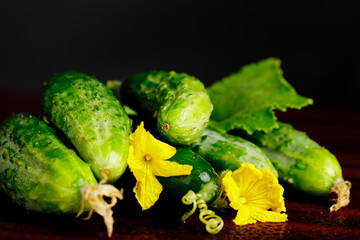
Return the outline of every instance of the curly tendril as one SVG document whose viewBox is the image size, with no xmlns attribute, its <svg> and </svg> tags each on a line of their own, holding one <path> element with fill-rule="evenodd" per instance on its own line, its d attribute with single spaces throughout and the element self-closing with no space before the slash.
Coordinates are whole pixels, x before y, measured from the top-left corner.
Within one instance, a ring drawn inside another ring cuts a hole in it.
<svg viewBox="0 0 360 240">
<path fill-rule="evenodd" d="M 191 189 L 187 194 L 183 196 L 182 200 L 183 204 L 188 205 L 189 205 L 193 204 L 193 208 L 181 218 L 183 221 L 187 219 L 189 217 L 195 212 L 197 208 L 199 208 L 200 214 L 199 213 L 199 218 L 202 223 L 206 224 L 206 230 L 211 234 L 216 234 L 222 230 L 224 224 L 222 218 L 217 215 L 216 215 L 214 211 L 208 209 L 208 207 L 201 194 L 195 194 Z"/>
</svg>

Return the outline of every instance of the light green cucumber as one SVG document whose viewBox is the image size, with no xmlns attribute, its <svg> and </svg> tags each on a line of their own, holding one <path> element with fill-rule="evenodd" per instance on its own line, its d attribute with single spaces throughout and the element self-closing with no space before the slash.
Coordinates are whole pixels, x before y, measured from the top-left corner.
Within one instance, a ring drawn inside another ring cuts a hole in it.
<svg viewBox="0 0 360 240">
<path fill-rule="evenodd" d="M 159 133 L 169 142 L 175 145 L 190 145 L 198 140 L 208 123 L 213 107 L 202 82 L 196 78 L 183 73 L 177 73 L 173 71 L 168 72 L 162 71 L 151 71 L 137 74 L 136 74 L 125 79 L 121 85 L 120 96 L 123 102 L 138 113 L 156 118 L 156 127 Z"/>
<path fill-rule="evenodd" d="M 271 170 L 277 176 L 277 172 L 269 159 L 257 145 L 238 136 L 218 132 L 208 128 L 204 130 L 204 131 L 198 142 L 192 145 L 192 150 L 200 155 L 210 163 L 218 173 L 228 170 L 234 171 L 241 167 L 241 163 L 250 163 L 254 164 L 256 168 L 260 169 L 265 168 Z"/>
<path fill-rule="evenodd" d="M 82 198 L 81 189 L 87 185 L 97 185 L 97 182 L 90 168 L 90 166 L 77 156 L 74 150 L 67 148 L 61 140 L 55 135 L 54 130 L 38 118 L 29 114 L 14 114 L 3 123 L 0 128 L 0 186 L 10 197 L 14 202 L 26 208 L 27 210 L 48 213 L 73 214 L 80 211 Z"/>
<path fill-rule="evenodd" d="M 103 173 L 107 173 L 109 182 L 115 182 L 123 173 L 127 166 L 127 157 L 130 144 L 129 137 L 131 133 L 131 121 L 112 91 L 94 77 L 78 72 L 65 72 L 54 75 L 46 84 L 43 94 L 43 104 L 44 112 L 48 120 L 52 122 L 58 129 L 60 129 L 76 148 L 82 158 L 89 163 L 97 179 L 103 179 Z"/>
<path fill-rule="evenodd" d="M 243 136 L 261 147 L 264 152 L 272 162 L 279 174 L 279 180 L 296 189 L 308 194 L 316 196 L 325 196 L 331 193 L 333 187 L 338 183 L 343 182 L 341 166 L 335 156 L 326 149 L 308 137 L 304 132 L 296 130 L 290 124 L 286 123 L 278 122 L 279 127 L 267 133 L 258 131 L 251 135 L 243 135 Z"/>
</svg>

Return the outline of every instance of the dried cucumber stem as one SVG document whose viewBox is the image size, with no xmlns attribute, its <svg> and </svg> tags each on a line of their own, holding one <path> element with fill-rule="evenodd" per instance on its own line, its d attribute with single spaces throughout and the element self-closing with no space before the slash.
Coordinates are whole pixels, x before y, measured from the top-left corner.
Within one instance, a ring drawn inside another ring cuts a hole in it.
<svg viewBox="0 0 360 240">
<path fill-rule="evenodd" d="M 114 95 L 117 97 L 121 96 L 120 95 L 120 89 L 122 82 L 119 80 L 107 80 L 106 84 L 107 88 L 108 88 L 113 91 Z"/>
<path fill-rule="evenodd" d="M 165 133 L 169 131 L 170 127 L 171 126 L 167 123 L 163 123 L 161 126 L 161 128 Z"/>
<path fill-rule="evenodd" d="M 84 220 L 90 219 L 94 211 L 96 212 L 104 218 L 104 222 L 107 228 L 108 236 L 111 237 L 113 231 L 113 227 L 114 221 L 112 216 L 113 212 L 111 208 L 114 207 L 117 202 L 117 198 L 121 200 L 123 199 L 123 189 L 119 190 L 112 185 L 106 183 L 107 179 L 107 175 L 103 174 L 104 178 L 100 181 L 98 185 L 94 186 L 95 185 L 88 185 L 84 186 L 81 190 L 82 195 L 82 199 L 81 208 L 77 215 L 78 218 L 84 210 L 85 200 L 89 203 L 91 209 L 88 216 Z M 104 200 L 104 196 L 111 198 L 110 203 Z"/>
<path fill-rule="evenodd" d="M 345 181 L 344 179 L 340 178 L 336 180 L 333 187 L 332 186 L 331 192 L 333 192 L 337 194 L 337 198 L 332 200 L 337 202 L 330 207 L 330 212 L 333 212 L 338 210 L 343 207 L 347 206 L 350 202 L 350 194 L 351 182 L 349 181 Z"/>
<path fill-rule="evenodd" d="M 200 221 L 206 224 L 206 230 L 211 234 L 216 234 L 222 230 L 224 224 L 222 218 L 217 215 L 216 215 L 214 211 L 209 210 L 206 203 L 203 199 L 202 195 L 200 194 L 196 194 L 192 191 L 190 190 L 187 194 L 183 196 L 182 201 L 184 204 L 188 205 L 193 204 L 193 207 L 190 212 L 189 212 L 182 217 L 183 221 L 187 219 L 189 217 L 195 212 L 197 207 L 198 207 L 200 212 L 199 217 Z"/>
</svg>

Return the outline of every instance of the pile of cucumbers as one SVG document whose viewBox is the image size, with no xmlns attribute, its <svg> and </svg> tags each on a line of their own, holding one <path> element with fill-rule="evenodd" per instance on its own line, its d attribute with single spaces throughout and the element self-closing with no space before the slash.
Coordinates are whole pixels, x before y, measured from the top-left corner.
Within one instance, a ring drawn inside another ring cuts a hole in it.
<svg viewBox="0 0 360 240">
<path fill-rule="evenodd" d="M 277 122 L 275 127 L 265 131 L 260 128 L 250 133 L 239 128 L 231 133 L 220 128 L 216 118 L 212 117 L 213 110 L 217 110 L 216 104 L 212 103 L 212 96 L 201 81 L 195 77 L 182 73 L 159 71 L 149 71 L 128 77 L 111 89 L 94 77 L 78 72 L 65 72 L 56 74 L 44 84 L 43 99 L 44 117 L 35 116 L 30 113 L 16 113 L 9 117 L 0 127 L 0 186 L 14 202 L 24 207 L 29 211 L 64 214 L 77 214 L 82 207 L 82 192 L 86 185 L 96 186 L 100 181 L 114 184 L 122 176 L 127 168 L 127 157 L 130 144 L 129 136 L 133 131 L 139 118 L 148 122 L 149 130 L 159 138 L 177 148 L 176 154 L 169 160 L 194 166 L 190 175 L 173 177 L 157 177 L 165 189 L 163 194 L 176 197 L 180 199 L 190 191 L 201 195 L 204 202 L 210 206 L 222 198 L 219 180 L 221 173 L 227 170 L 236 170 L 244 163 L 253 163 L 258 169 L 267 168 L 276 174 L 283 185 L 314 196 L 325 196 L 340 188 L 338 203 L 330 210 L 335 211 L 349 203 L 349 195 L 350 183 L 343 180 L 340 165 L 334 155 L 309 138 L 306 134 L 295 129 L 290 124 Z M 90 208 L 86 202 L 84 208 L 87 212 Z M 129 106 L 136 115 L 126 110 Z M 120 97 L 113 94 L 120 93 Z M 237 127 L 243 123 L 236 123 Z"/>
</svg>

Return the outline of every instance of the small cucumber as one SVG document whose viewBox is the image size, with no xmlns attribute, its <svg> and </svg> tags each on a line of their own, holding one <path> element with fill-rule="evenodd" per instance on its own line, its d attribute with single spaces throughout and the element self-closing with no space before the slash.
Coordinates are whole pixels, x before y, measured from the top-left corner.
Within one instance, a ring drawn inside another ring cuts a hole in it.
<svg viewBox="0 0 360 240">
<path fill-rule="evenodd" d="M 37 117 L 29 114 L 14 114 L 3 123 L 0 128 L 0 185 L 15 203 L 23 206 L 28 210 L 49 213 L 53 213 L 70 214 L 80 212 L 82 198 L 81 189 L 86 185 L 97 185 L 97 182 L 89 166 L 76 155 L 75 151 L 68 149 L 60 139 L 55 135 L 54 130 Z"/>
<path fill-rule="evenodd" d="M 155 116 L 157 121 L 157 129 L 160 134 L 171 143 L 177 145 L 188 145 L 197 141 L 208 123 L 213 107 L 202 82 L 196 78 L 183 73 L 177 73 L 173 71 L 168 72 L 160 71 L 151 71 L 140 73 L 129 77 L 121 84 L 120 95 L 123 102 L 140 114 L 145 113 L 149 116 Z"/>
<path fill-rule="evenodd" d="M 261 147 L 264 152 L 272 162 L 279 174 L 279 180 L 296 189 L 311 195 L 320 196 L 325 196 L 329 194 L 336 181 L 342 178 L 342 170 L 339 163 L 334 155 L 314 141 L 309 138 L 306 134 L 293 128 L 290 124 L 278 122 L 279 126 L 268 133 L 258 131 L 251 135 L 243 135 L 243 136 Z"/>
<path fill-rule="evenodd" d="M 250 163 L 254 164 L 256 168 L 260 169 L 265 168 L 269 169 L 277 176 L 277 172 L 269 159 L 258 146 L 238 136 L 227 134 L 223 134 L 208 128 L 204 130 L 204 131 L 198 142 L 192 145 L 192 150 L 200 155 L 210 163 L 218 173 L 228 170 L 234 171 L 241 167 L 241 163 Z"/>
<path fill-rule="evenodd" d="M 198 207 L 199 211 L 199 220 L 206 225 L 206 230 L 212 234 L 217 234 L 223 228 L 224 222 L 214 211 L 208 209 L 208 204 L 214 203 L 222 197 L 219 191 L 218 180 L 219 176 L 208 162 L 200 156 L 187 148 L 178 148 L 176 154 L 168 160 L 181 164 L 185 164 L 193 166 L 193 168 L 190 175 L 177 176 L 171 177 L 157 177 L 162 185 L 166 195 L 177 198 L 181 198 L 183 204 L 188 205 L 194 205 L 191 211 L 182 216 L 182 220 L 185 220 L 193 214 Z"/>
<path fill-rule="evenodd" d="M 178 148 L 175 155 L 168 160 L 183 164 L 191 165 L 193 168 L 190 175 L 177 176 L 173 177 L 157 177 L 162 185 L 166 195 L 177 198 L 181 198 L 183 204 L 188 205 L 194 205 L 191 211 L 182 216 L 182 220 L 184 221 L 194 213 L 197 208 L 199 209 L 199 220 L 206 225 L 206 230 L 212 234 L 216 234 L 221 231 L 224 225 L 223 220 L 213 211 L 208 208 L 208 204 L 214 203 L 223 196 L 219 193 L 218 179 L 219 177 L 215 171 L 207 161 L 191 150 L 187 148 Z"/>
<path fill-rule="evenodd" d="M 209 203 L 213 202 L 217 197 L 218 189 L 218 175 L 209 163 L 199 155 L 195 153 L 191 150 L 187 148 L 178 148 L 176 154 L 168 161 L 173 161 L 181 164 L 185 164 L 193 166 L 192 171 L 190 175 L 177 176 L 173 177 L 158 177 L 158 179 L 162 185 L 164 189 L 164 194 L 181 198 L 182 197 L 187 194 L 189 190 L 191 190 L 196 193 L 200 193 L 205 201 Z"/>
<path fill-rule="evenodd" d="M 76 148 L 83 159 L 89 163 L 95 175 L 99 179 L 103 179 L 102 172 L 111 173 L 108 177 L 108 182 L 115 182 L 123 173 L 127 166 L 126 161 L 130 144 L 129 137 L 131 133 L 131 121 L 121 105 L 110 89 L 109 89 L 95 78 L 82 73 L 74 72 L 66 72 L 57 74 L 46 83 L 43 95 L 43 106 L 46 117 L 59 129 L 60 129 Z"/>
</svg>

